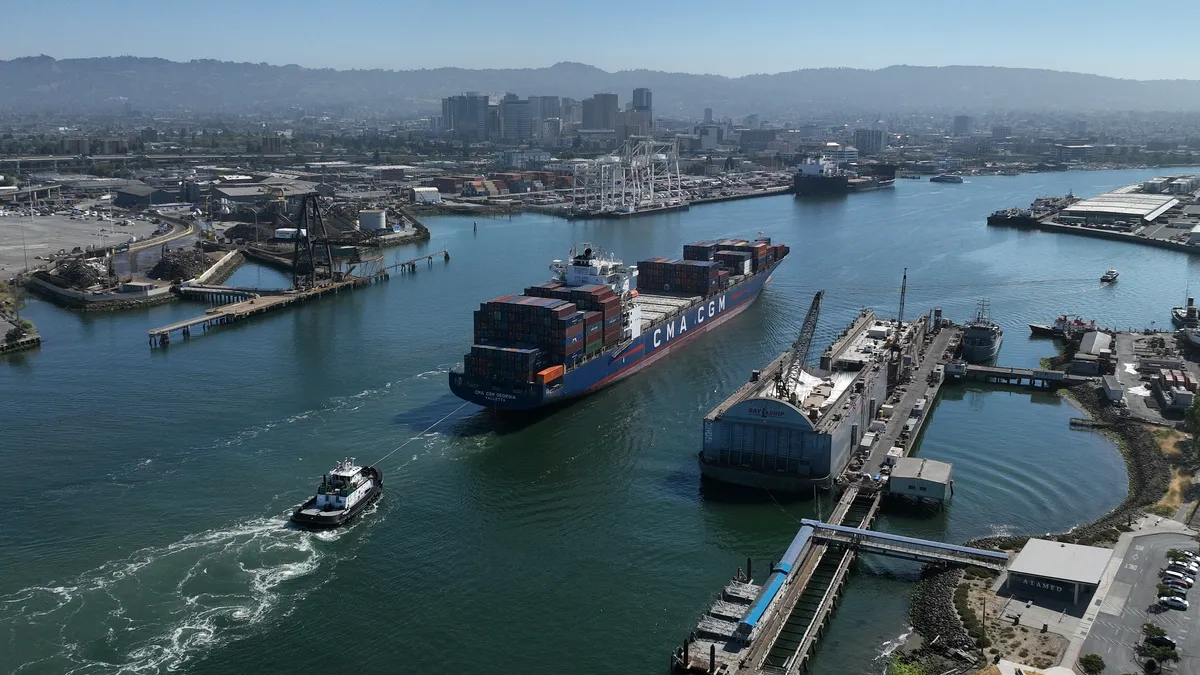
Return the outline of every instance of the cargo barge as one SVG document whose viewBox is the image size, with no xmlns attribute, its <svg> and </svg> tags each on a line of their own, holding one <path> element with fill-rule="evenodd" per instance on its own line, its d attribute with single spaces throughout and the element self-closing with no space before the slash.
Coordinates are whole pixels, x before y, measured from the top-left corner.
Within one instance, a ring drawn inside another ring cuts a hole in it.
<svg viewBox="0 0 1200 675">
<path fill-rule="evenodd" d="M 895 167 L 891 165 L 871 165 L 860 167 L 858 171 L 840 169 L 833 160 L 827 157 L 823 157 L 818 160 L 801 163 L 793 177 L 793 192 L 798 196 L 830 196 L 869 191 L 893 187 L 895 182 Z"/>
<path fill-rule="evenodd" d="M 816 487 L 828 487 L 842 473 L 856 451 L 869 450 L 883 422 L 875 422 L 888 393 L 890 348 L 903 332 L 897 321 L 877 319 L 872 311 L 864 310 L 822 355 L 819 367 L 804 366 L 788 375 L 789 350 L 762 369 L 751 374 L 750 380 L 704 418 L 702 448 L 699 454 L 699 467 L 703 480 L 782 493 L 807 494 Z"/>
<path fill-rule="evenodd" d="M 526 288 L 523 295 L 507 295 L 484 303 L 474 315 L 474 342 L 461 370 L 449 373 L 449 388 L 459 398 L 494 409 L 531 410 L 591 393 L 636 373 L 697 336 L 741 313 L 756 297 L 790 249 L 765 238 L 756 240 L 718 240 L 695 242 L 684 247 L 684 260 L 654 258 L 629 267 L 612 255 L 585 243 L 573 248 L 567 261 L 555 260 L 551 266 L 554 275 L 549 282 Z"/>
</svg>

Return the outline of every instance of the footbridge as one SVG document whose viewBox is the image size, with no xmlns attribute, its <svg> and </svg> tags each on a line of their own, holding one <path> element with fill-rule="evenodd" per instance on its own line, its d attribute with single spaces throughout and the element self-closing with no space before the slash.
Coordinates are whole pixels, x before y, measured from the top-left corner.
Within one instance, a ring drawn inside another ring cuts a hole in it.
<svg viewBox="0 0 1200 675">
<path fill-rule="evenodd" d="M 812 539 L 834 546 L 851 549 L 863 553 L 870 553 L 911 560 L 919 562 L 952 566 L 974 566 L 1001 572 L 1005 567 L 1009 556 L 1004 553 L 908 537 L 851 527 L 829 524 L 818 520 L 802 519 L 801 524 L 813 528 Z"/>
</svg>

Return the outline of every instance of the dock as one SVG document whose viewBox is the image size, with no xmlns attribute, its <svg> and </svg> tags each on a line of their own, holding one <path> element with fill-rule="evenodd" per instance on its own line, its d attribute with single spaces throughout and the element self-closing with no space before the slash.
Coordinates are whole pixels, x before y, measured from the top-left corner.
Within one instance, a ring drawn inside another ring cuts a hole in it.
<svg viewBox="0 0 1200 675">
<path fill-rule="evenodd" d="M 934 402 L 945 380 L 944 369 L 953 359 L 963 333 L 958 326 L 937 324 L 907 355 L 913 359 L 898 373 L 899 382 L 890 395 L 891 412 L 860 471 L 847 471 L 835 483 L 843 492 L 827 521 L 803 521 L 801 531 L 780 563 L 768 566 L 768 581 L 758 585 L 752 580 L 750 560 L 705 612 L 692 633 L 671 657 L 671 672 L 734 675 L 797 675 L 804 672 L 813 649 L 823 633 L 856 557 L 864 552 L 951 566 L 977 565 L 992 568 L 1002 566 L 1005 555 L 941 543 L 870 532 L 883 500 L 882 482 L 874 480 L 892 447 L 901 447 L 906 457 L 921 434 L 929 412 L 918 407 L 918 401 Z"/>
<path fill-rule="evenodd" d="M 956 361 L 946 365 L 945 370 L 947 378 L 958 381 L 969 380 L 991 384 L 1027 387 L 1052 390 L 1065 387 L 1070 387 L 1100 381 L 1097 377 L 1079 375 L 1053 370 L 1040 370 L 979 365 Z"/>
<path fill-rule="evenodd" d="M 286 290 L 256 289 L 200 284 L 179 287 L 176 291 L 182 296 L 228 303 L 211 308 L 203 315 L 151 329 L 148 334 L 149 343 L 152 348 L 168 347 L 174 334 L 185 340 L 190 339 L 193 329 L 197 328 L 206 333 L 211 327 L 234 323 L 311 300 L 360 288 L 389 280 L 391 270 L 414 273 L 418 262 L 427 262 L 431 265 L 435 257 L 440 256 L 448 263 L 450 255 L 446 249 L 414 259 L 394 264 L 368 276 L 355 276 L 321 284 L 313 288 Z"/>
</svg>

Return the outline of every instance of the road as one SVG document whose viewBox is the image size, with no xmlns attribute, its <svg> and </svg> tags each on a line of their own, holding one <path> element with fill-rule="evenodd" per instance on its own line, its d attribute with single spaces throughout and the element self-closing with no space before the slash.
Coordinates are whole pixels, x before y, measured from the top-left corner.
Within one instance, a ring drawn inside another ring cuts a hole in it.
<svg viewBox="0 0 1200 675">
<path fill-rule="evenodd" d="M 1167 610 L 1159 611 L 1156 605 L 1156 587 L 1159 582 L 1159 573 L 1166 565 L 1167 549 L 1187 547 L 1196 551 L 1195 541 L 1189 535 L 1170 533 L 1139 537 L 1133 540 L 1122 562 L 1121 566 L 1084 643 L 1082 654 L 1094 653 L 1100 655 L 1109 673 L 1143 672 L 1135 657 L 1134 648 L 1140 640 L 1144 623 L 1151 622 L 1165 629 L 1169 637 L 1177 642 L 1181 661 L 1174 666 L 1177 673 L 1200 673 L 1200 599 L 1200 591 L 1189 594 L 1190 607 L 1187 611 Z"/>
</svg>

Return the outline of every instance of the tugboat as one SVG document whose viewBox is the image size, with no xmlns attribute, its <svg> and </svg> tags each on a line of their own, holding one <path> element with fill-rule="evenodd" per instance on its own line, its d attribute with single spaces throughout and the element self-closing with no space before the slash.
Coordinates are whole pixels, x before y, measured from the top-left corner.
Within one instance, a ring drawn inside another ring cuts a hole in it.
<svg viewBox="0 0 1200 675">
<path fill-rule="evenodd" d="M 316 494 L 293 512 L 290 520 L 298 526 L 311 529 L 325 529 L 338 527 L 347 523 L 364 510 L 382 495 L 383 479 L 381 470 L 375 467 L 359 467 L 351 458 L 340 461 L 329 474 L 324 476 Z"/>
<path fill-rule="evenodd" d="M 989 317 L 989 302 L 985 299 L 980 301 L 980 306 L 974 319 L 965 326 L 962 341 L 962 359 L 972 363 L 981 363 L 990 361 L 996 358 L 1001 345 L 1003 332 L 1000 327 Z"/>
<path fill-rule="evenodd" d="M 1115 282 L 1119 276 L 1119 272 L 1114 269 L 1109 269 L 1101 276 L 1100 281 L 1104 283 L 1108 283 Z"/>
<path fill-rule="evenodd" d="M 1033 337 L 1047 337 L 1063 339 L 1072 339 L 1085 332 L 1097 330 L 1095 322 L 1090 320 L 1085 321 L 1073 315 L 1060 315 L 1052 325 L 1042 324 L 1028 324 Z"/>
</svg>

